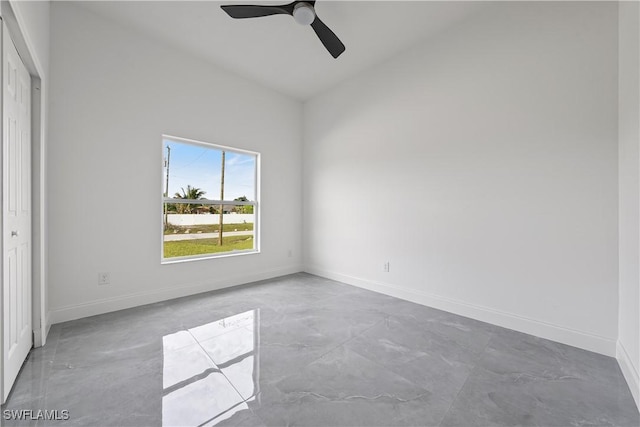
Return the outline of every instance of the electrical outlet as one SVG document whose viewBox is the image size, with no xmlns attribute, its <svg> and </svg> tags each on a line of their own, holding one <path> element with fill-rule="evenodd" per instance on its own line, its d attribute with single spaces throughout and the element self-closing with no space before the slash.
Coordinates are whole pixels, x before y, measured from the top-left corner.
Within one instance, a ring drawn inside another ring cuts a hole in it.
<svg viewBox="0 0 640 427">
<path fill-rule="evenodd" d="M 110 275 L 108 272 L 104 272 L 102 273 L 98 273 L 98 285 L 108 285 L 110 282 Z"/>
<path fill-rule="evenodd" d="M 383 271 L 385 272 L 389 272 L 390 270 L 390 265 L 389 261 L 388 261 L 384 263 L 383 267 Z"/>
<path fill-rule="evenodd" d="M 292 250 L 290 248 L 288 251 L 288 257 L 291 258 L 293 254 Z"/>
</svg>

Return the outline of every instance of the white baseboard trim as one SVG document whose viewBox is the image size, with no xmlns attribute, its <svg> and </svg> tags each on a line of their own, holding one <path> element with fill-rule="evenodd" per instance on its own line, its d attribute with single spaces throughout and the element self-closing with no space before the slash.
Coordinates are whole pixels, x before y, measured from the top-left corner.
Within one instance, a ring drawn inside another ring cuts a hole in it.
<svg viewBox="0 0 640 427">
<path fill-rule="evenodd" d="M 632 362 L 632 360 L 622 342 L 618 339 L 616 349 L 616 356 L 619 365 L 632 394 L 636 404 L 636 406 L 640 411 L 640 376 L 638 371 Z"/>
<path fill-rule="evenodd" d="M 46 344 L 46 340 L 51 327 L 51 322 L 50 324 L 51 316 L 50 312 L 47 312 L 46 318 L 42 321 L 41 328 L 34 328 L 33 331 L 34 336 L 34 340 L 33 344 L 34 348 L 42 347 Z"/>
<path fill-rule="evenodd" d="M 286 268 L 262 271 L 258 273 L 246 274 L 198 283 L 194 283 L 184 286 L 166 288 L 103 299 L 80 304 L 51 309 L 49 325 L 91 316 L 120 310 L 177 298 L 226 288 L 258 281 L 301 272 L 303 266 L 292 266 Z"/>
<path fill-rule="evenodd" d="M 44 344 L 43 340 L 42 329 L 40 328 L 33 328 L 33 339 L 32 344 L 34 348 L 42 347 Z"/>
<path fill-rule="evenodd" d="M 43 336 L 43 346 L 46 345 L 47 338 L 49 334 L 52 324 L 52 318 L 51 311 L 47 311 L 46 322 L 44 328 L 45 332 Z"/>
<path fill-rule="evenodd" d="M 456 314 L 543 338 L 613 357 L 616 357 L 616 340 L 580 331 L 522 316 L 429 293 L 385 283 L 364 279 L 330 271 L 313 266 L 307 265 L 303 271 L 316 275 L 405 300 Z"/>
</svg>

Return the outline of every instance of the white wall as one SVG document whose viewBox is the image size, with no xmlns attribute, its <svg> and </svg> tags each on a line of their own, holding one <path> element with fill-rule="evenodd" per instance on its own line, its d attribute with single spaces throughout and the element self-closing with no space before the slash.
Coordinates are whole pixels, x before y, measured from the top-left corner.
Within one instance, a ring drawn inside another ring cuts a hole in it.
<svg viewBox="0 0 640 427">
<path fill-rule="evenodd" d="M 219 214 L 168 214 L 167 216 L 169 224 L 180 226 L 209 225 L 219 224 Z M 254 223 L 255 218 L 253 214 L 239 214 L 223 214 L 223 224 L 231 224 Z"/>
<path fill-rule="evenodd" d="M 615 355 L 618 298 L 617 179 L 617 5 L 613 3 L 499 2 L 483 12 L 305 104 L 304 171 L 304 252 L 307 271 L 609 355 Z M 390 261 L 390 273 L 383 272 L 383 262 Z M 404 212 L 405 220 L 395 220 L 397 212 Z"/>
<path fill-rule="evenodd" d="M 53 2 L 52 7 L 51 58 L 51 107 L 49 165 L 50 213 L 50 301 L 53 317 L 56 322 L 149 302 L 300 271 L 301 188 L 299 181 L 300 171 L 301 105 L 281 95 L 244 80 L 103 19 L 72 3 Z M 162 133 L 255 151 L 262 153 L 261 212 L 262 229 L 260 254 L 167 265 L 160 265 L 161 241 Z M 97 287 L 98 272 L 111 272 L 111 285 Z"/>
<path fill-rule="evenodd" d="M 636 405 L 640 406 L 640 271 L 640 107 L 640 4 L 636 2 L 620 2 L 619 7 L 619 175 L 619 329 L 617 357 L 636 401 Z"/>
<path fill-rule="evenodd" d="M 49 42 L 50 36 L 50 2 L 34 0 L 30 1 L 18 0 L 8 0 L 20 25 L 24 36 L 31 49 L 36 62 L 41 66 L 40 72 L 46 76 L 49 74 L 49 61 L 50 46 Z"/>
</svg>

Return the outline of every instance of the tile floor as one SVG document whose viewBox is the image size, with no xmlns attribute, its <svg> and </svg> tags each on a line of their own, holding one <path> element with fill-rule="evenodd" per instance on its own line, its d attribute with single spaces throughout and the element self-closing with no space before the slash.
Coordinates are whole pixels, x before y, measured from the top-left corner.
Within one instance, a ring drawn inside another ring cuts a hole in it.
<svg viewBox="0 0 640 427">
<path fill-rule="evenodd" d="M 614 359 L 306 274 L 296 275 L 54 325 L 46 346 L 32 351 L 2 412 L 2 425 L 108 426 L 214 425 L 237 426 L 278 426 L 301 425 L 330 426 L 640 426 L 640 417 L 617 364 Z M 3 418 L 13 409 L 29 419 L 9 421 Z M 70 419 L 53 421 L 31 419 L 49 417 L 66 418 Z"/>
</svg>

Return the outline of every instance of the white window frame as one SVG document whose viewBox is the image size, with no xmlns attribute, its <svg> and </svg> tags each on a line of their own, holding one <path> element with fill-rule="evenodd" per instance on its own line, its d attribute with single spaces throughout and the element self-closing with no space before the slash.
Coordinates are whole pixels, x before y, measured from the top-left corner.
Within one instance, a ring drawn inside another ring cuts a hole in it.
<svg viewBox="0 0 640 427">
<path fill-rule="evenodd" d="M 171 140 L 176 142 L 200 146 L 215 149 L 222 151 L 255 156 L 256 162 L 254 178 L 255 200 L 246 202 L 227 200 L 203 200 L 177 199 L 169 197 L 164 197 L 165 190 L 165 185 L 164 166 L 160 168 L 161 175 L 160 184 L 160 201 L 160 252 L 161 264 L 171 264 L 212 259 L 255 254 L 260 253 L 260 198 L 261 154 L 258 152 L 201 141 L 163 134 L 161 140 L 161 152 L 164 152 L 164 140 Z M 215 205 L 253 206 L 254 216 L 253 236 L 254 244 L 253 249 L 207 254 L 178 257 L 164 258 L 164 203 L 198 204 L 201 205 Z M 161 158 L 165 158 L 163 154 Z"/>
</svg>

